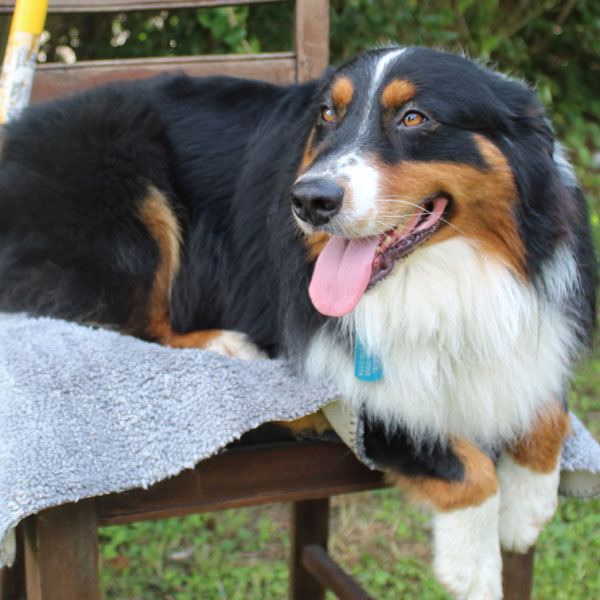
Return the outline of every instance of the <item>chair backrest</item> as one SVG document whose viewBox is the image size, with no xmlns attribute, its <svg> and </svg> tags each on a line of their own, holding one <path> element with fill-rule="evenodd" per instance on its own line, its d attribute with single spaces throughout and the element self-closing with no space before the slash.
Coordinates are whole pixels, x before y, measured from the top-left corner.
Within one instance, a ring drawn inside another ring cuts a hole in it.
<svg viewBox="0 0 600 600">
<path fill-rule="evenodd" d="M 83 61 L 72 64 L 53 63 L 40 64 L 37 68 L 30 102 L 34 103 L 58 97 L 110 81 L 140 79 L 166 71 L 183 70 L 194 76 L 203 76 L 220 74 L 267 80 L 281 84 L 305 81 L 319 76 L 327 66 L 329 47 L 329 0 L 294 0 L 294 16 L 293 49 L 289 52 L 246 54 L 212 55 L 88 61 Z M 144 0 L 49 0 L 49 13 L 106 12 L 141 10 L 210 7 L 255 4 L 270 2 L 285 2 L 290 0 Z M 13 12 L 14 0 L 0 0 L 0 13 Z"/>
</svg>

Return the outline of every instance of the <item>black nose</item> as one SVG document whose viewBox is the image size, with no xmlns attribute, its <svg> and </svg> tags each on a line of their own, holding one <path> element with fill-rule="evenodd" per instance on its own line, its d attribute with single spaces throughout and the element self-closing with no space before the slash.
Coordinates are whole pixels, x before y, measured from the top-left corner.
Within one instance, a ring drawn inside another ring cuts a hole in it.
<svg viewBox="0 0 600 600">
<path fill-rule="evenodd" d="M 321 225 L 327 223 L 341 208 L 344 194 L 344 190 L 339 186 L 333 182 L 327 179 L 311 179 L 297 183 L 292 189 L 292 207 L 294 212 L 298 218 L 314 225 Z"/>
</svg>

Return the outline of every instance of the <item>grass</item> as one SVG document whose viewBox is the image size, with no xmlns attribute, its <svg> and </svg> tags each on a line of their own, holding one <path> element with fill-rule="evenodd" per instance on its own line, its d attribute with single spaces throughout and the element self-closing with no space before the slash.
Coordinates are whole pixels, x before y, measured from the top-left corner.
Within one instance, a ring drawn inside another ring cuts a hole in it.
<svg viewBox="0 0 600 600">
<path fill-rule="evenodd" d="M 278 600 L 287 598 L 287 571 L 289 507 L 285 505 L 267 506 L 122 526 L 101 527 L 101 587 L 104 598 L 111 600 Z M 398 490 L 380 490 L 375 492 L 341 496 L 333 500 L 330 552 L 378 600 L 396 599 L 443 600 L 449 598 L 434 579 L 429 565 L 431 532 L 428 514 L 404 502 Z M 563 499 L 555 516 L 538 541 L 533 599 L 538 600 L 589 600 L 600 597 L 600 571 L 597 566 L 600 553 L 600 499 L 588 501 Z M 570 405 L 600 440 L 600 350 L 581 366 L 573 380 Z"/>
</svg>

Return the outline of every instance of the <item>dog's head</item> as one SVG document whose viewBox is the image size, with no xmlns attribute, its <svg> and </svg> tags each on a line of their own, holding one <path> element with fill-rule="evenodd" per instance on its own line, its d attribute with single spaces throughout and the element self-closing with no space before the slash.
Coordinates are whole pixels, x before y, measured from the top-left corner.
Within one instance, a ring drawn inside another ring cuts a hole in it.
<svg viewBox="0 0 600 600">
<path fill-rule="evenodd" d="M 375 50 L 361 55 L 335 71 L 321 90 L 315 118 L 292 194 L 292 210 L 299 226 L 308 235 L 309 252 L 317 261 L 310 290 L 313 303 L 321 313 L 337 317 L 350 312 L 368 289 L 386 278 L 397 262 L 419 248 L 460 235 L 501 260 L 521 278 L 530 278 L 537 265 L 550 255 L 561 237 L 568 235 L 575 205 L 567 188 L 577 186 L 567 163 L 558 157 L 550 127 L 535 94 L 525 86 L 461 57 L 421 48 Z"/>
</svg>

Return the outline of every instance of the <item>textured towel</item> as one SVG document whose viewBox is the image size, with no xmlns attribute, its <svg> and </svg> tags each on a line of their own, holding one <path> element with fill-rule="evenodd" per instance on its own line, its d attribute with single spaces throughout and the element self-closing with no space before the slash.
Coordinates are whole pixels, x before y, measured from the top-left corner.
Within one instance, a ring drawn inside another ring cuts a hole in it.
<svg viewBox="0 0 600 600">
<path fill-rule="evenodd" d="M 324 385 L 311 385 L 296 375 L 288 364 L 279 360 L 243 361 L 196 349 L 170 349 L 109 331 L 84 327 L 64 321 L 0 314 L 0 564 L 10 558 L 9 545 L 4 543 L 7 532 L 22 519 L 45 508 L 84 498 L 148 485 L 175 474 L 222 449 L 228 443 L 262 423 L 274 420 L 289 420 L 310 413 L 335 399 L 336 391 Z M 600 473 L 600 448 L 582 426 L 576 425 L 572 444 L 565 448 L 563 468 Z"/>
<path fill-rule="evenodd" d="M 7 531 L 25 517 L 45 508 L 84 498 L 149 485 L 194 466 L 199 460 L 209 457 L 242 434 L 269 420 L 290 420 L 310 413 L 335 398 L 335 393 L 324 386 L 312 386 L 294 374 L 289 365 L 279 360 L 244 361 L 201 350 L 168 348 L 106 330 L 97 330 L 58 320 L 0 314 L 0 549 Z M 8 558 L 0 553 L 0 564 Z"/>
</svg>

